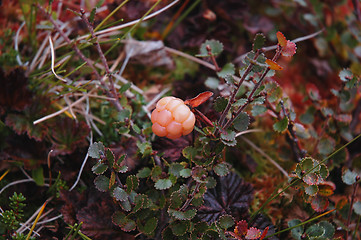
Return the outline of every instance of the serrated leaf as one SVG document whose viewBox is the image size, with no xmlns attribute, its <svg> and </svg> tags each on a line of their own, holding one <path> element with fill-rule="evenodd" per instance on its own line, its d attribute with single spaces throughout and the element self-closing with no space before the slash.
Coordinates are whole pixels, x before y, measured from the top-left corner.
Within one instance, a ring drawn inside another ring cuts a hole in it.
<svg viewBox="0 0 361 240">
<path fill-rule="evenodd" d="M 246 234 L 245 239 L 251 239 L 249 240 L 259 239 L 261 235 L 261 231 L 258 229 L 254 227 L 252 227 L 248 229 Z"/>
<path fill-rule="evenodd" d="M 319 176 L 315 173 L 312 172 L 308 174 L 303 177 L 303 180 L 306 184 L 311 185 L 315 185 L 319 183 Z"/>
<path fill-rule="evenodd" d="M 173 174 L 174 176 L 179 177 L 180 175 L 180 171 L 184 169 L 183 165 L 182 165 L 179 163 L 172 163 L 169 167 L 169 173 Z"/>
<path fill-rule="evenodd" d="M 267 110 L 267 108 L 265 106 L 261 105 L 254 105 L 251 111 L 252 115 L 254 116 L 258 116 L 265 113 Z"/>
<path fill-rule="evenodd" d="M 206 84 L 204 85 L 211 89 L 217 89 L 219 85 L 219 79 L 212 77 L 208 77 L 205 82 L 204 84 Z"/>
<path fill-rule="evenodd" d="M 343 173 L 342 177 L 342 181 L 346 184 L 348 185 L 352 185 L 356 182 L 356 178 L 358 175 L 356 172 L 348 170 L 347 170 Z"/>
<path fill-rule="evenodd" d="M 198 152 L 197 148 L 196 148 L 189 146 L 185 148 L 184 148 L 182 152 L 183 156 L 187 159 L 192 160 L 196 157 Z"/>
<path fill-rule="evenodd" d="M 98 162 L 91 168 L 93 169 L 91 169 L 94 174 L 98 175 L 102 174 L 108 169 L 108 165 L 102 163 L 102 162 Z"/>
<path fill-rule="evenodd" d="M 218 220 L 218 222 L 221 228 L 226 229 L 230 228 L 230 227 L 234 226 L 235 223 L 233 217 L 229 215 L 225 215 L 221 216 Z"/>
<path fill-rule="evenodd" d="M 295 227 L 291 230 L 292 237 L 296 239 L 297 240 L 301 240 L 301 236 L 302 236 L 304 231 L 304 227 L 303 225 L 299 226 L 298 227 L 297 225 L 301 224 L 302 222 L 301 220 L 297 219 L 293 219 L 289 221 L 288 224 L 289 227 Z"/>
<path fill-rule="evenodd" d="M 120 201 L 124 201 L 128 199 L 128 195 L 125 190 L 119 187 L 115 187 L 112 193 L 113 197 L 117 200 Z"/>
<path fill-rule="evenodd" d="M 267 60 L 265 61 L 267 65 L 268 65 L 271 70 L 275 70 L 278 71 L 283 70 L 283 67 L 281 66 L 277 63 L 269 59 L 265 59 Z"/>
<path fill-rule="evenodd" d="M 134 175 L 129 175 L 126 180 L 127 189 L 126 190 L 128 194 L 132 191 L 137 189 L 139 185 L 139 181 L 138 177 L 137 177 Z"/>
<path fill-rule="evenodd" d="M 223 50 L 223 44 L 217 40 L 207 40 L 201 45 L 200 50 L 200 54 L 199 54 L 195 56 L 202 57 L 207 57 L 209 56 L 207 48 L 207 44 L 210 47 L 212 55 L 215 56 L 219 55 Z"/>
<path fill-rule="evenodd" d="M 326 210 L 329 205 L 329 202 L 327 198 L 323 197 L 317 195 L 317 196 L 312 198 L 311 203 L 311 207 L 317 212 L 322 212 Z"/>
<path fill-rule="evenodd" d="M 88 153 L 90 157 L 95 158 L 100 158 L 102 152 L 103 154 L 105 150 L 104 151 L 104 146 L 102 142 L 96 142 L 92 144 L 91 144 L 88 149 Z"/>
<path fill-rule="evenodd" d="M 353 75 L 351 71 L 348 69 L 344 69 L 339 72 L 339 77 L 341 81 L 346 82 L 347 82 L 353 79 Z"/>
<path fill-rule="evenodd" d="M 240 107 L 248 103 L 248 99 L 244 98 L 242 98 L 238 99 L 234 104 L 231 104 L 235 107 Z"/>
<path fill-rule="evenodd" d="M 323 182 L 318 185 L 319 188 L 318 195 L 326 197 L 331 196 L 334 192 L 334 191 L 336 188 L 335 184 L 332 182 Z"/>
<path fill-rule="evenodd" d="M 278 40 L 278 44 L 279 43 L 281 47 L 285 47 L 287 44 L 287 40 L 283 34 L 282 32 L 278 31 L 276 34 Z"/>
<path fill-rule="evenodd" d="M 109 167 L 113 168 L 111 167 L 113 167 L 115 162 L 114 163 L 114 158 L 115 158 L 113 153 L 110 149 L 106 149 L 105 153 L 107 161 L 108 161 L 109 165 Z"/>
<path fill-rule="evenodd" d="M 127 109 L 123 109 L 120 111 L 119 112 L 117 116 L 117 120 L 121 122 L 123 122 L 126 120 L 124 119 L 129 119 L 130 117 L 131 112 Z"/>
<path fill-rule="evenodd" d="M 261 33 L 257 33 L 259 34 L 256 34 L 253 42 L 253 51 L 255 51 L 256 53 L 257 50 L 262 48 L 264 44 L 265 40 L 265 36 Z"/>
<path fill-rule="evenodd" d="M 142 232 L 148 235 L 153 234 L 153 233 L 156 228 L 158 223 L 158 219 L 155 217 L 151 217 L 153 218 L 148 219 L 146 223 L 142 229 L 143 230 Z"/>
<path fill-rule="evenodd" d="M 235 134 L 235 132 L 230 130 L 227 130 L 221 133 L 221 139 L 225 140 L 226 141 L 234 141 L 235 139 L 236 132 Z"/>
<path fill-rule="evenodd" d="M 241 112 L 239 116 L 235 119 L 233 123 L 234 127 L 236 130 L 241 132 L 247 130 L 249 125 L 250 121 L 248 114 L 244 112 Z"/>
<path fill-rule="evenodd" d="M 322 138 L 319 142 L 317 146 L 317 149 L 320 154 L 327 155 L 333 152 L 335 147 L 335 141 L 331 138 Z"/>
<path fill-rule="evenodd" d="M 208 174 L 208 173 L 205 168 L 204 168 L 200 166 L 196 166 L 192 168 L 192 174 L 191 174 L 193 179 L 198 182 L 201 183 L 206 183 L 206 178 Z"/>
<path fill-rule="evenodd" d="M 180 172 L 180 176 L 184 178 L 187 178 L 191 176 L 191 169 L 187 169 L 189 168 L 185 169 L 182 169 Z"/>
<path fill-rule="evenodd" d="M 184 211 L 179 211 L 172 209 L 168 209 L 168 211 L 169 215 L 179 220 L 190 220 L 194 218 L 197 212 L 196 209 L 192 209 L 182 212 Z"/>
<path fill-rule="evenodd" d="M 328 239 L 332 239 L 334 235 L 335 231 L 335 228 L 334 227 L 330 222 L 326 221 L 322 221 L 317 224 L 317 225 L 325 230 L 324 233 L 323 237 L 327 238 Z"/>
<path fill-rule="evenodd" d="M 285 131 L 287 129 L 288 125 L 289 122 L 288 117 L 284 117 L 283 119 L 273 124 L 273 129 L 277 132 L 281 133 Z"/>
<path fill-rule="evenodd" d="M 326 180 L 329 174 L 329 171 L 326 165 L 325 164 L 321 164 L 320 166 L 320 170 L 319 173 L 320 177 L 324 180 Z"/>
<path fill-rule="evenodd" d="M 319 224 L 316 224 L 312 225 L 306 229 L 305 233 L 310 237 L 320 237 L 324 235 L 325 233 L 325 229 L 322 228 L 317 225 Z"/>
<path fill-rule="evenodd" d="M 184 235 L 189 229 L 190 225 L 190 222 L 188 221 L 175 221 L 170 224 L 171 231 L 172 229 L 173 234 L 179 237 Z"/>
<path fill-rule="evenodd" d="M 305 189 L 305 193 L 311 196 L 315 196 L 317 194 L 318 190 L 318 186 L 316 185 L 308 185 Z"/>
<path fill-rule="evenodd" d="M 361 201 L 358 201 L 353 204 L 353 209 L 356 214 L 361 216 Z"/>
<path fill-rule="evenodd" d="M 221 177 L 225 176 L 230 172 L 229 165 L 226 163 L 218 163 L 220 164 L 215 165 L 213 169 L 216 174 Z"/>
<path fill-rule="evenodd" d="M 128 212 L 131 211 L 132 207 L 130 202 L 129 199 L 124 200 L 126 201 L 120 201 L 119 204 L 123 210 Z"/>
<path fill-rule="evenodd" d="M 119 226 L 122 230 L 127 232 L 132 231 L 136 229 L 136 225 L 135 221 L 132 220 L 128 218 L 127 217 L 125 214 L 119 211 L 118 211 L 114 213 L 112 217 L 112 221 L 115 225 Z"/>
<path fill-rule="evenodd" d="M 135 206 L 133 210 L 133 212 L 137 212 L 138 210 L 142 208 L 146 208 L 149 207 L 150 203 L 149 205 L 150 200 L 149 200 L 147 195 L 143 194 L 137 194 L 134 199 L 134 202 Z"/>
<path fill-rule="evenodd" d="M 252 102 L 252 104 L 256 105 L 260 105 L 264 103 L 265 101 L 265 97 L 263 96 L 262 96 L 255 98 Z"/>
<path fill-rule="evenodd" d="M 100 175 L 96 177 L 94 181 L 95 186 L 99 191 L 104 192 L 108 191 L 109 187 L 109 178 L 107 178 L 107 177 L 103 175 Z"/>
<path fill-rule="evenodd" d="M 151 173 L 151 169 L 147 167 L 145 167 L 140 170 L 139 171 L 136 176 L 139 178 L 145 178 L 149 177 Z"/>
<path fill-rule="evenodd" d="M 217 97 L 215 101 L 214 102 L 214 108 L 217 112 L 221 112 L 224 111 L 228 103 L 228 100 L 226 98 L 222 97 Z"/>
<path fill-rule="evenodd" d="M 156 189 L 161 190 L 169 189 L 173 184 L 171 180 L 169 179 L 160 179 L 156 181 L 155 185 L 154 185 Z"/>
<path fill-rule="evenodd" d="M 235 73 L 235 68 L 234 64 L 230 63 L 225 64 L 220 72 L 217 72 L 217 74 L 220 78 L 224 78 L 229 75 L 234 75 Z"/>
</svg>

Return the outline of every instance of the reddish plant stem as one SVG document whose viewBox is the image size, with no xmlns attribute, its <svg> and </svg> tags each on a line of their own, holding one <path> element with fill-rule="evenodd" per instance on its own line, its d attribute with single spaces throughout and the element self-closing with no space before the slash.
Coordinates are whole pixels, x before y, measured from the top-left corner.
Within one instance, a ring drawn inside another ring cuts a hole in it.
<svg viewBox="0 0 361 240">
<path fill-rule="evenodd" d="M 271 70 L 270 67 L 267 67 L 261 76 L 259 81 L 258 81 L 249 95 L 245 104 L 239 108 L 235 114 L 231 117 L 223 127 L 223 130 L 225 130 L 229 128 L 233 122 L 241 113 L 246 107 L 251 101 L 252 103 L 254 93 L 261 85 L 268 72 Z M 276 62 L 280 56 L 280 55 L 282 51 L 282 47 L 278 45 L 277 51 L 275 55 L 272 60 L 272 61 Z"/>
<path fill-rule="evenodd" d="M 109 79 L 110 85 L 110 89 L 112 93 L 117 100 L 119 99 L 119 97 L 115 89 L 114 84 L 113 78 L 108 65 L 107 61 L 101 48 L 97 37 L 95 35 L 94 29 L 92 25 L 89 21 L 87 17 L 85 16 L 85 12 L 82 8 L 80 11 L 82 20 L 85 22 L 90 32 L 92 37 L 95 41 L 95 45 L 97 49 L 99 55 L 104 67 Z"/>
<path fill-rule="evenodd" d="M 185 211 L 193 199 L 195 195 L 195 194 L 199 192 L 199 189 L 201 184 L 200 182 L 196 182 L 195 188 L 194 189 L 192 193 L 187 199 L 185 203 L 183 205 L 179 210 L 180 211 Z"/>
<path fill-rule="evenodd" d="M 226 107 L 221 116 L 219 120 L 219 125 L 222 126 L 226 117 L 228 112 L 235 101 L 235 98 L 240 88 L 240 87 L 252 69 L 252 68 L 254 65 L 254 63 L 250 63 L 246 69 L 239 82 L 237 83 L 236 88 L 233 92 L 229 101 L 228 102 Z M 256 61 L 260 53 L 260 51 L 258 50 L 255 55 L 253 59 L 254 60 Z"/>
<path fill-rule="evenodd" d="M 215 67 L 215 71 L 217 72 L 221 71 L 221 69 L 217 63 L 217 62 L 214 55 L 213 54 L 211 50 L 212 50 L 210 46 L 211 45 L 206 45 L 206 49 L 208 53 L 209 57 L 210 55 L 211 60 Z"/>
</svg>

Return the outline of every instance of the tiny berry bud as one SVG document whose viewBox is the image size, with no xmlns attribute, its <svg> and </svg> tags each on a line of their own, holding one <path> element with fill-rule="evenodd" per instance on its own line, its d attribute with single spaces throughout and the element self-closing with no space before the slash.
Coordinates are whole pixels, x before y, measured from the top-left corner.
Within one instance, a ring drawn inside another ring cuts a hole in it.
<svg viewBox="0 0 361 240">
<path fill-rule="evenodd" d="M 164 137 L 164 136 L 170 139 L 176 139 L 182 136 L 182 135 L 186 135 L 192 132 L 194 127 L 195 121 L 195 117 L 187 105 L 180 99 L 173 97 L 164 97 L 157 102 L 156 109 L 151 113 L 152 129 L 157 136 Z"/>
</svg>

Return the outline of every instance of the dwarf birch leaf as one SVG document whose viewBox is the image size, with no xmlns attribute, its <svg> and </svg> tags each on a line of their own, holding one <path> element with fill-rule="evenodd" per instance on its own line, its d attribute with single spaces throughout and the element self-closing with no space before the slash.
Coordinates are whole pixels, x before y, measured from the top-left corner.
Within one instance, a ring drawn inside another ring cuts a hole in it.
<svg viewBox="0 0 361 240">
<path fill-rule="evenodd" d="M 114 188 L 114 189 L 112 193 L 113 197 L 117 198 L 116 199 L 116 200 L 121 201 L 125 201 L 128 197 L 128 195 L 125 190 L 119 187 L 118 187 Z"/>
<path fill-rule="evenodd" d="M 107 177 L 103 175 L 100 175 L 96 177 L 94 181 L 95 186 L 98 190 L 102 192 L 106 192 L 109 188 L 109 178 L 107 178 Z"/>
<path fill-rule="evenodd" d="M 353 208 L 353 209 L 356 214 L 361 216 L 361 201 L 358 201 L 354 203 Z"/>
<path fill-rule="evenodd" d="M 215 101 L 214 102 L 214 109 L 218 112 L 222 112 L 226 107 L 228 103 L 228 100 L 226 98 L 222 97 L 217 97 Z"/>
<path fill-rule="evenodd" d="M 235 119 L 233 123 L 234 127 L 236 130 L 241 132 L 247 130 L 250 122 L 248 114 L 244 112 L 240 112 L 242 113 Z"/>
<path fill-rule="evenodd" d="M 234 75 L 235 73 L 235 68 L 234 64 L 230 63 L 227 63 L 222 69 L 219 73 L 218 71 L 217 74 L 220 78 L 224 78 L 228 76 L 229 75 Z"/>
<path fill-rule="evenodd" d="M 119 211 L 118 211 L 114 213 L 112 217 L 112 221 L 115 225 L 119 226 L 122 230 L 128 232 L 136 229 L 136 225 L 135 221 L 132 220 L 127 218 L 127 216 L 123 213 Z"/>
<path fill-rule="evenodd" d="M 263 47 L 265 41 L 265 37 L 262 33 L 258 33 L 257 35 L 256 33 L 253 43 L 253 51 L 255 51 L 255 52 L 259 49 Z"/>
<path fill-rule="evenodd" d="M 147 167 L 145 167 L 140 170 L 139 171 L 136 176 L 139 178 L 145 178 L 149 177 L 151 173 L 151 169 Z"/>
<path fill-rule="evenodd" d="M 220 217 L 218 221 L 220 226 L 222 227 L 220 228 L 227 229 L 231 227 L 234 226 L 234 220 L 232 216 L 228 215 L 224 215 Z"/>
<path fill-rule="evenodd" d="M 228 164 L 224 163 L 220 163 L 216 165 L 215 165 L 213 169 L 214 171 L 217 175 L 222 177 L 227 175 L 229 172 L 230 171 L 229 168 Z"/>
<path fill-rule="evenodd" d="M 278 40 L 278 44 L 279 43 L 281 47 L 285 47 L 287 44 L 287 40 L 283 34 L 282 32 L 278 31 L 276 34 Z"/>
<path fill-rule="evenodd" d="M 130 193 L 131 191 L 136 189 L 137 187 L 138 189 L 139 182 L 139 178 L 134 175 L 129 175 L 126 180 L 127 189 L 127 193 Z"/>
<path fill-rule="evenodd" d="M 273 129 L 277 132 L 281 133 L 285 131 L 287 129 L 289 121 L 287 117 L 284 117 L 283 119 L 273 124 Z"/>
<path fill-rule="evenodd" d="M 345 184 L 349 185 L 353 185 L 356 181 L 356 178 L 358 175 L 356 172 L 348 170 L 346 170 L 342 176 L 342 180 Z"/>
<path fill-rule="evenodd" d="M 92 172 L 97 175 L 102 174 L 108 169 L 108 165 L 104 164 L 100 162 L 97 162 L 92 168 Z"/>
<path fill-rule="evenodd" d="M 173 185 L 171 180 L 169 179 L 160 179 L 156 181 L 155 185 L 154 185 L 156 189 L 161 190 L 169 189 L 172 185 Z"/>
<path fill-rule="evenodd" d="M 214 56 L 216 56 L 220 54 L 223 50 L 223 45 L 220 41 L 216 40 L 207 40 L 201 45 L 200 50 L 200 54 L 196 55 L 198 57 L 207 57 L 209 56 L 207 48 L 207 44 L 209 46 L 211 50 L 211 54 Z"/>
<path fill-rule="evenodd" d="M 104 153 L 105 149 L 104 151 L 104 146 L 102 142 L 96 142 L 94 143 L 89 146 L 88 153 L 90 157 L 95 158 L 100 158 L 100 154 L 103 153 Z"/>
<path fill-rule="evenodd" d="M 311 196 L 315 196 L 317 194 L 318 190 L 318 186 L 316 185 L 310 185 L 305 188 L 305 193 Z"/>
</svg>

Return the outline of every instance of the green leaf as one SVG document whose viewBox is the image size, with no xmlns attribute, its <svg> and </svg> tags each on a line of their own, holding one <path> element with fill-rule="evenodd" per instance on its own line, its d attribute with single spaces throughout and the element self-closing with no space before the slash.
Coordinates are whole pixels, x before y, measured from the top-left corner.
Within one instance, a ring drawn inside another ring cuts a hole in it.
<svg viewBox="0 0 361 240">
<path fill-rule="evenodd" d="M 129 119 L 130 117 L 131 112 L 127 109 L 124 109 L 120 111 L 117 116 L 117 120 L 121 122 L 123 122 L 126 120 L 124 119 Z"/>
<path fill-rule="evenodd" d="M 182 152 L 183 156 L 187 159 L 191 160 L 195 159 L 196 155 L 197 157 L 198 152 L 197 148 L 196 148 L 189 146 L 185 148 L 184 148 Z"/>
<path fill-rule="evenodd" d="M 162 170 L 160 166 L 154 166 L 151 173 L 151 177 L 154 182 L 162 173 Z"/>
<path fill-rule="evenodd" d="M 235 68 L 234 64 L 230 63 L 228 63 L 225 65 L 224 66 L 220 72 L 217 72 L 218 77 L 223 78 L 227 77 L 229 75 L 234 75 L 235 73 Z"/>
<path fill-rule="evenodd" d="M 96 9 L 98 8 L 94 7 L 91 12 L 89 18 L 89 22 L 92 23 L 94 22 L 94 19 L 96 11 Z"/>
<path fill-rule="evenodd" d="M 196 166 L 192 168 L 192 178 L 196 181 L 202 183 L 207 183 L 206 178 L 208 174 L 207 170 L 205 168 L 198 166 Z"/>
<path fill-rule="evenodd" d="M 300 115 L 300 119 L 301 123 L 306 124 L 312 124 L 314 121 L 314 115 L 316 111 L 316 109 L 312 106 L 307 109 L 307 110 L 304 114 Z"/>
<path fill-rule="evenodd" d="M 100 175 L 96 177 L 94 181 L 95 186 L 98 190 L 102 192 L 106 192 L 109 188 L 109 178 L 107 178 L 107 177 L 103 175 Z"/>
<path fill-rule="evenodd" d="M 253 42 L 253 51 L 255 51 L 256 53 L 257 50 L 262 48 L 264 44 L 265 40 L 265 36 L 261 33 L 257 33 L 259 34 L 256 34 Z"/>
<path fill-rule="evenodd" d="M 123 94 L 125 92 L 131 87 L 132 83 L 129 82 L 121 86 L 121 89 L 120 87 L 119 92 Z"/>
<path fill-rule="evenodd" d="M 139 171 L 136 176 L 139 178 L 145 178 L 149 177 L 151 173 L 151 169 L 147 167 L 145 167 L 140 170 Z"/>
<path fill-rule="evenodd" d="M 217 97 L 214 102 L 214 108 L 217 112 L 221 112 L 224 111 L 228 103 L 228 100 L 226 98 L 222 97 Z"/>
<path fill-rule="evenodd" d="M 223 50 L 223 44 L 217 40 L 206 40 L 205 43 L 202 44 L 200 48 L 200 54 L 196 55 L 198 57 L 207 57 L 209 56 L 207 48 L 207 44 L 208 45 L 210 46 L 212 55 L 215 56 L 219 55 Z"/>
<path fill-rule="evenodd" d="M 284 117 L 283 119 L 273 124 L 273 129 L 277 132 L 281 133 L 285 131 L 287 129 L 289 121 L 287 117 Z"/>
<path fill-rule="evenodd" d="M 311 196 L 315 196 L 317 194 L 318 190 L 318 186 L 316 185 L 308 185 L 305 189 L 305 193 Z"/>
<path fill-rule="evenodd" d="M 190 226 L 190 222 L 188 221 L 175 221 L 170 224 L 170 228 L 171 228 L 174 235 L 179 236 L 183 236 L 188 230 Z"/>
<path fill-rule="evenodd" d="M 138 210 L 142 208 L 144 209 L 150 207 L 151 203 L 151 201 L 149 200 L 147 195 L 143 194 L 137 194 L 134 199 L 134 202 L 135 206 L 133 210 L 133 212 L 137 212 Z"/>
<path fill-rule="evenodd" d="M 244 112 L 241 112 L 239 116 L 234 120 L 233 124 L 235 129 L 238 131 L 242 132 L 248 129 L 248 128 L 250 121 L 248 114 Z"/>
<path fill-rule="evenodd" d="M 180 171 L 184 169 L 183 165 L 179 163 L 172 163 L 169 168 L 169 173 L 173 174 L 174 176 L 179 177 L 180 175 Z"/>
<path fill-rule="evenodd" d="M 103 163 L 99 161 L 99 162 L 96 163 L 92 168 L 93 169 L 91 169 L 94 174 L 98 175 L 102 174 L 108 169 L 108 165 L 104 164 Z"/>
<path fill-rule="evenodd" d="M 154 185 L 156 189 L 161 190 L 169 189 L 173 184 L 171 180 L 169 179 L 160 179 L 156 181 L 155 185 Z"/>
<path fill-rule="evenodd" d="M 212 77 L 208 77 L 205 82 L 204 84 L 206 84 L 204 85 L 211 89 L 217 89 L 219 85 L 219 79 Z"/>
<path fill-rule="evenodd" d="M 324 235 L 325 233 L 325 229 L 319 227 L 318 224 L 315 224 L 307 228 L 308 229 L 304 232 L 310 237 L 320 237 Z"/>
<path fill-rule="evenodd" d="M 128 199 L 128 195 L 125 190 L 119 187 L 115 187 L 112 193 L 113 197 L 117 200 L 120 201 L 124 201 Z"/>
<path fill-rule="evenodd" d="M 149 219 L 144 226 L 142 230 L 143 230 L 142 232 L 148 235 L 153 234 L 153 233 L 156 228 L 158 223 L 158 219 L 155 217 L 153 217 Z"/>
<path fill-rule="evenodd" d="M 357 172 L 351 171 L 347 169 L 343 174 L 342 176 L 342 180 L 345 184 L 350 185 L 354 185 L 352 184 L 356 183 L 356 177 L 359 175 L 356 173 Z"/>
<path fill-rule="evenodd" d="M 235 135 L 237 134 L 233 131 L 229 130 L 226 131 L 221 133 L 221 139 L 227 141 L 234 141 L 235 139 Z"/>
<path fill-rule="evenodd" d="M 320 170 L 319 173 L 320 177 L 324 180 L 326 180 L 327 176 L 328 178 L 329 172 L 329 171 L 326 165 L 325 164 L 321 164 L 320 166 Z"/>
<path fill-rule="evenodd" d="M 234 224 L 234 220 L 232 216 L 228 215 L 221 215 L 223 216 L 219 217 L 218 222 L 221 228 L 226 229 L 227 229 L 233 226 Z"/>
<path fill-rule="evenodd" d="M 353 75 L 351 71 L 348 69 L 344 69 L 339 72 L 339 77 L 341 81 L 346 82 L 347 82 L 353 79 Z"/>
<path fill-rule="evenodd" d="M 324 137 L 319 142 L 317 146 L 318 151 L 320 154 L 327 155 L 333 152 L 335 148 L 335 142 L 332 138 L 328 138 Z"/>
<path fill-rule="evenodd" d="M 133 131 L 138 134 L 141 134 L 141 129 L 135 124 L 133 124 L 132 127 Z"/>
<path fill-rule="evenodd" d="M 358 201 L 354 203 L 353 208 L 353 209 L 356 214 L 361 216 L 361 201 Z"/>
<path fill-rule="evenodd" d="M 324 233 L 323 237 L 327 238 L 328 239 L 332 239 L 334 235 L 335 231 L 335 229 L 333 225 L 329 222 L 325 221 L 322 221 L 318 223 L 319 227 L 323 228 L 325 230 Z"/>
<path fill-rule="evenodd" d="M 109 167 L 114 167 L 115 162 L 114 161 L 115 156 L 114 156 L 113 152 L 109 149 L 108 148 L 105 152 L 106 157 L 107 161 L 108 159 Z"/>
<path fill-rule="evenodd" d="M 115 225 L 119 226 L 122 230 L 127 232 L 132 231 L 136 229 L 136 225 L 135 221 L 134 221 L 130 219 L 123 213 L 119 211 L 118 211 L 114 213 L 112 217 L 112 221 Z"/>
<path fill-rule="evenodd" d="M 141 143 L 142 142 L 137 142 L 136 144 L 139 150 L 139 151 L 143 156 L 144 157 L 149 156 L 152 152 L 152 148 L 150 143 L 149 142 L 145 142 Z"/>
<path fill-rule="evenodd" d="M 169 215 L 179 220 L 190 220 L 194 218 L 197 212 L 196 209 L 192 209 L 182 212 L 184 211 L 179 211 L 172 209 L 168 209 L 168 211 Z"/>
<path fill-rule="evenodd" d="M 102 142 L 94 142 L 96 143 L 91 144 L 88 149 L 88 155 L 93 158 L 100 158 L 100 154 L 103 153 L 104 153 L 105 149 L 104 151 L 104 146 Z"/>
<path fill-rule="evenodd" d="M 227 163 L 220 163 L 216 165 L 215 165 L 213 169 L 216 174 L 221 177 L 227 176 L 230 171 L 229 166 Z"/>
<path fill-rule="evenodd" d="M 180 171 L 180 176 L 184 178 L 187 178 L 191 176 L 191 169 L 187 169 L 189 168 L 185 169 L 184 169 Z"/>
<path fill-rule="evenodd" d="M 267 108 L 265 106 L 261 105 L 254 105 L 252 108 L 251 112 L 253 116 L 258 116 L 264 114 L 267 110 Z"/>
<path fill-rule="evenodd" d="M 129 175 L 126 180 L 127 190 L 126 188 L 128 195 L 132 190 L 136 190 L 137 189 L 139 185 L 139 181 L 138 177 L 137 177 L 134 175 Z"/>
<path fill-rule="evenodd" d="M 297 226 L 298 227 L 293 228 L 291 231 L 292 237 L 296 239 L 297 240 L 301 240 L 301 238 L 303 234 L 304 230 L 304 226 L 303 225 L 299 226 L 296 225 L 298 225 L 302 223 L 303 222 L 298 219 L 293 219 L 288 222 L 288 226 L 291 227 Z"/>
<path fill-rule="evenodd" d="M 37 185 L 39 186 L 43 186 L 44 184 L 44 180 L 43 169 L 40 165 L 40 167 L 38 167 L 34 169 L 33 168 L 31 172 L 32 177 Z"/>
</svg>

